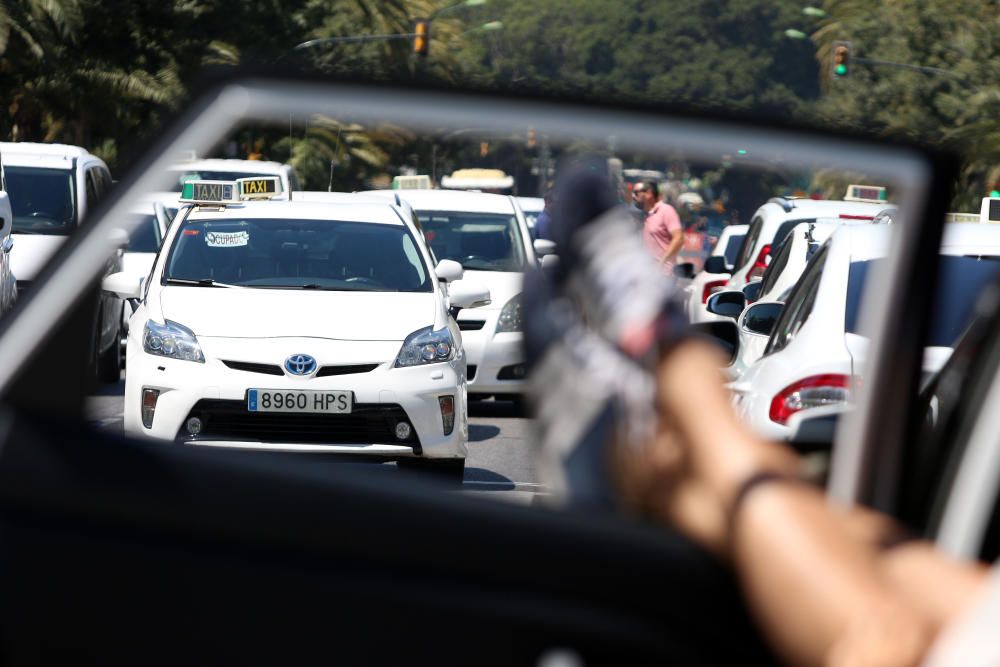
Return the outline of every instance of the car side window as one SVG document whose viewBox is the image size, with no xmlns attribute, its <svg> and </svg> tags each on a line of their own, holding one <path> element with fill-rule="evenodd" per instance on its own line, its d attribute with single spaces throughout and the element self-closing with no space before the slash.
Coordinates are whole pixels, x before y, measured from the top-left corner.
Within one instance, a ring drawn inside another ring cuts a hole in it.
<svg viewBox="0 0 1000 667">
<path fill-rule="evenodd" d="M 785 348 L 795 337 L 810 315 L 816 298 L 827 253 L 825 246 L 814 257 L 800 279 L 799 283 L 793 291 L 774 329 L 774 333 L 769 341 L 764 353 L 765 355 Z"/>
<path fill-rule="evenodd" d="M 88 203 L 88 206 L 93 206 L 99 199 L 99 192 L 95 176 L 95 169 L 91 168 L 86 170 L 85 179 L 85 185 Z"/>
<path fill-rule="evenodd" d="M 762 277 L 762 283 L 760 293 L 762 295 L 768 293 L 772 288 L 786 266 L 788 262 L 793 244 L 793 239 L 790 235 L 783 243 L 779 251 L 765 271 Z"/>
<path fill-rule="evenodd" d="M 764 221 L 759 217 L 755 217 L 751 223 L 740 249 L 738 256 L 738 260 L 734 263 L 734 268 L 738 268 L 747 264 L 750 260 L 752 256 L 754 247 L 760 235 Z"/>
</svg>

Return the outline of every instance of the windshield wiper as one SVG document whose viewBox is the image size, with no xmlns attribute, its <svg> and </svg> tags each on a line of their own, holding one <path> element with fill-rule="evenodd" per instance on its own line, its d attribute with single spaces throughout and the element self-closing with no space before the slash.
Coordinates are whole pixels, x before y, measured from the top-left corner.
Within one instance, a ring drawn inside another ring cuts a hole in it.
<svg viewBox="0 0 1000 667">
<path fill-rule="evenodd" d="M 210 278 L 199 279 L 195 280 L 175 278 L 166 278 L 164 284 L 210 287 L 235 288 L 242 286 L 218 282 Z"/>
</svg>

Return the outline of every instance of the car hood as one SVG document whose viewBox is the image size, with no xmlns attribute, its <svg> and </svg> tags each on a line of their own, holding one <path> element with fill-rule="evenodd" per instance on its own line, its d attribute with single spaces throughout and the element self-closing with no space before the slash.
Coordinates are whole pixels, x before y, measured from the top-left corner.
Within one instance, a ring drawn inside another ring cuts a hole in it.
<svg viewBox="0 0 1000 667">
<path fill-rule="evenodd" d="M 468 283 L 481 285 L 489 289 L 491 301 L 490 305 L 475 309 L 500 310 L 514 296 L 520 293 L 523 287 L 523 273 L 517 272 L 507 272 L 487 271 L 465 270 L 462 279 Z"/>
<path fill-rule="evenodd" d="M 366 292 L 336 292 L 332 291 L 165 286 L 159 294 L 160 316 L 190 328 L 197 336 L 243 338 L 308 337 L 343 340 L 400 341 L 415 330 L 434 324 L 436 310 L 434 293 Z"/>
<path fill-rule="evenodd" d="M 34 280 L 37 275 L 68 237 L 59 235 L 19 234 L 15 232 L 11 235 L 14 240 L 14 245 L 10 252 L 11 269 L 17 280 L 26 281 Z"/>
</svg>

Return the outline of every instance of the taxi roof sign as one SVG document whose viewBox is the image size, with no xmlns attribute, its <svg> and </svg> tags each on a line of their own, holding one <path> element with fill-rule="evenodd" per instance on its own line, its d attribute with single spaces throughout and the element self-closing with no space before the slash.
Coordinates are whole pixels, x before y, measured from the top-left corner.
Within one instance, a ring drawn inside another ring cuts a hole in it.
<svg viewBox="0 0 1000 667">
<path fill-rule="evenodd" d="M 884 186 L 876 186 L 857 184 L 849 184 L 843 201 L 850 201 L 872 203 L 885 203 L 887 200 L 887 188 Z"/>
<path fill-rule="evenodd" d="M 282 189 L 279 177 L 253 177 L 249 178 L 238 179 L 235 183 L 237 186 L 240 199 L 246 200 L 257 199 L 270 199 L 281 193 Z"/>
<path fill-rule="evenodd" d="M 1000 223 L 1000 197 L 983 197 L 979 217 L 979 223 L 990 223 L 995 224 Z"/>
<path fill-rule="evenodd" d="M 239 202 L 237 183 L 229 181 L 192 180 L 183 184 L 179 202 L 195 204 L 230 204 Z"/>
</svg>

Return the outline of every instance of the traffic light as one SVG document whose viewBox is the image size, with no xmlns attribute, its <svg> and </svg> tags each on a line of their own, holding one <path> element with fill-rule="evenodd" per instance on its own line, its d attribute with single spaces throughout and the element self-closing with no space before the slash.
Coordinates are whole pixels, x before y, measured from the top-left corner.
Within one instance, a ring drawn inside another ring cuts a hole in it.
<svg viewBox="0 0 1000 667">
<path fill-rule="evenodd" d="M 850 70 L 850 52 L 851 46 L 849 42 L 843 41 L 837 41 L 833 43 L 832 60 L 832 77 L 835 79 L 848 77 Z"/>
<path fill-rule="evenodd" d="M 414 27 L 414 35 L 413 50 L 414 54 L 425 57 L 428 56 L 430 35 L 430 22 L 427 20 L 416 20 Z"/>
</svg>

